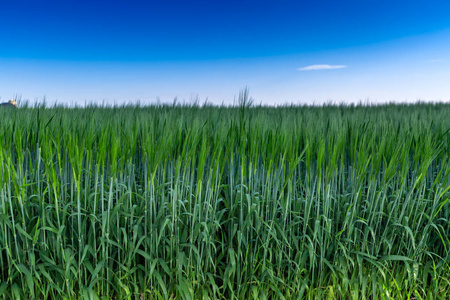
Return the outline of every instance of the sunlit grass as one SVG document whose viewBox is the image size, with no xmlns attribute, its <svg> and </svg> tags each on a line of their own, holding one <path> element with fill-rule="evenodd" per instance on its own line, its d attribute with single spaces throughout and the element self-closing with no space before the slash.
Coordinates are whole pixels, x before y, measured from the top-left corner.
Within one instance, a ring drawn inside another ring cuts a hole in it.
<svg viewBox="0 0 450 300">
<path fill-rule="evenodd" d="M 0 266 L 0 296 L 5 299 L 104 297 L 154 299 L 174 298 L 187 299 L 326 299 L 450 299 L 450 181 L 450 104 L 300 107 L 288 106 L 275 108 L 253 105 L 244 91 L 237 107 L 182 105 L 68 108 L 23 107 L 12 111 L 0 111 Z"/>
</svg>

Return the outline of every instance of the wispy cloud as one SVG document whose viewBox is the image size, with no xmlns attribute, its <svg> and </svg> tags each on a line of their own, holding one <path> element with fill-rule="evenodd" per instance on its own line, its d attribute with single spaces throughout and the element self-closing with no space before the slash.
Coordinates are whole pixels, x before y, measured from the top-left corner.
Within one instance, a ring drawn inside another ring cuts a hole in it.
<svg viewBox="0 0 450 300">
<path fill-rule="evenodd" d="M 431 63 L 439 63 L 444 61 L 441 59 L 429 59 L 431 60 L 427 60 L 426 62 Z"/>
<path fill-rule="evenodd" d="M 303 71 L 322 70 L 339 69 L 348 67 L 345 65 L 335 65 L 322 64 L 318 65 L 312 65 L 300 68 L 299 68 L 296 70 Z"/>
</svg>

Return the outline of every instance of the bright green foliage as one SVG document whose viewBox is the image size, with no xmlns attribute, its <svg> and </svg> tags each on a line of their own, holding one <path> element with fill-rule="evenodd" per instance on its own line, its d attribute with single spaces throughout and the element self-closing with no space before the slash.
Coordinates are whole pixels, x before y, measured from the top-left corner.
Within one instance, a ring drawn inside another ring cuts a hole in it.
<svg viewBox="0 0 450 300">
<path fill-rule="evenodd" d="M 109 298 L 124 299 L 450 299 L 450 104 L 385 105 L 377 106 L 272 107 L 254 106 L 243 92 L 238 107 L 172 105 L 70 108 L 25 107 L 12 111 L 0 111 L 0 298 L 45 299 Z"/>
</svg>

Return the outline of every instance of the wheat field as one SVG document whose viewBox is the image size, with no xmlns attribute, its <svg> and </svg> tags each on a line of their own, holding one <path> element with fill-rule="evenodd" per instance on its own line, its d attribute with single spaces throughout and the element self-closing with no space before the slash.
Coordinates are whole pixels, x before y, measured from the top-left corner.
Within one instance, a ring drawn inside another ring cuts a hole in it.
<svg viewBox="0 0 450 300">
<path fill-rule="evenodd" d="M 391 299 L 450 299 L 450 104 L 417 104 L 290 106 L 272 107 L 253 105 L 246 92 L 242 92 L 237 106 L 188 105 L 118 106 L 88 106 L 83 108 L 24 106 L 17 109 L 0 111 L 0 295 L 3 299 Z"/>
</svg>

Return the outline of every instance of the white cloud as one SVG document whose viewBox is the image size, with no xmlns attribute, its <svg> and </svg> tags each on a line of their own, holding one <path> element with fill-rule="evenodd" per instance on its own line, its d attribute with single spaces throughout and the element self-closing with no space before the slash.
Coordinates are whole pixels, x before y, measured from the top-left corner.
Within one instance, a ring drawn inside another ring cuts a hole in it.
<svg viewBox="0 0 450 300">
<path fill-rule="evenodd" d="M 296 70 L 303 71 L 320 70 L 338 69 L 345 68 L 348 66 L 344 65 L 334 65 L 323 64 L 319 65 L 312 65 L 301 68 L 299 68 Z"/>
</svg>

